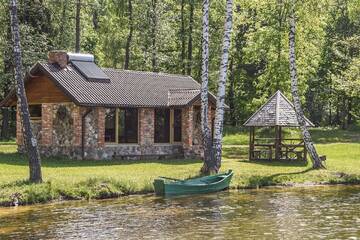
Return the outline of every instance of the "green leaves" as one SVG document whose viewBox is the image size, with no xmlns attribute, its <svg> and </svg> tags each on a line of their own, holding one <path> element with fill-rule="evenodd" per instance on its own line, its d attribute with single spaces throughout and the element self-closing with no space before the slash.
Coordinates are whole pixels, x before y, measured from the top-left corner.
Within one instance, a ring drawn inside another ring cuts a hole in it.
<svg viewBox="0 0 360 240">
<path fill-rule="evenodd" d="M 150 0 L 146 1 L 132 0 L 132 21 L 129 17 L 129 0 L 82 0 L 81 17 L 81 49 L 85 52 L 93 53 L 97 62 L 104 67 L 124 68 L 125 50 L 131 23 L 133 30 L 130 47 L 129 69 L 151 71 L 155 54 L 157 71 L 181 74 L 184 66 L 191 65 L 191 75 L 199 82 L 201 75 L 201 1 L 193 0 L 183 0 L 183 31 L 181 23 L 181 1 L 167 0 Z M 343 101 L 337 97 L 340 93 L 353 98 L 356 103 L 360 102 L 358 95 L 354 88 L 357 82 L 349 79 L 356 79 L 357 61 L 359 57 L 360 13 L 360 4 L 358 0 L 309 0 L 297 2 L 296 8 L 297 22 L 296 50 L 300 93 L 302 102 L 306 104 L 305 112 L 310 113 L 314 122 L 324 122 L 334 111 L 346 109 L 338 105 Z M 227 104 L 233 107 L 232 123 L 240 124 L 272 94 L 279 89 L 289 96 L 290 83 L 288 64 L 288 20 L 290 0 L 234 0 L 233 30 L 231 36 L 230 60 L 233 66 L 229 73 L 233 80 L 229 81 L 226 98 Z M 59 1 L 45 0 L 41 1 L 30 1 L 27 6 L 20 5 L 20 17 L 24 64 L 27 68 L 40 60 L 45 61 L 48 49 L 63 49 L 74 52 L 75 40 L 75 0 L 67 0 Z M 210 47 L 209 88 L 216 94 L 216 83 L 218 79 L 224 21 L 225 1 L 211 1 L 210 12 Z M 12 61 L 9 52 L 11 41 L 8 34 L 8 13 L 5 2 L 0 7 L 0 87 L 2 81 L 11 77 L 8 63 Z M 189 47 L 191 2 L 194 6 L 191 36 L 191 52 Z M 182 60 L 182 44 L 183 38 L 185 43 L 184 60 Z M 360 109 L 351 109 L 356 115 L 360 115 Z M 155 11 L 152 7 L 156 3 Z M 156 16 L 155 26 L 153 20 Z"/>
</svg>

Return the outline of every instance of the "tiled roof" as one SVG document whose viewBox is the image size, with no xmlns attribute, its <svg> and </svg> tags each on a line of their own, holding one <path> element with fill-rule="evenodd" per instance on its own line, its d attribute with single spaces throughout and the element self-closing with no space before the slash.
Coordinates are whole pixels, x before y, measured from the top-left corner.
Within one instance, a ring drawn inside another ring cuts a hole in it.
<svg viewBox="0 0 360 240">
<path fill-rule="evenodd" d="M 192 78 L 187 76 L 159 73 L 112 69 L 108 68 L 103 68 L 104 73 L 110 78 L 110 82 L 93 81 L 89 81 L 85 78 L 70 64 L 63 70 L 55 64 L 43 63 L 39 63 L 31 70 L 34 72 L 41 70 L 45 71 L 54 82 L 76 103 L 80 105 L 95 106 L 115 106 L 119 107 L 123 106 L 132 107 L 160 107 L 181 106 L 186 105 L 199 94 L 201 85 Z"/>
<path fill-rule="evenodd" d="M 200 89 L 170 89 L 168 92 L 168 105 L 171 106 L 180 106 L 190 104 L 188 103 L 195 99 L 200 95 Z"/>
<path fill-rule="evenodd" d="M 275 126 L 299 127 L 299 124 L 296 115 L 294 105 L 279 91 L 278 91 L 262 106 L 245 122 L 244 126 L 260 126 L 258 127 Z M 307 126 L 315 126 L 311 121 L 306 118 Z"/>
</svg>

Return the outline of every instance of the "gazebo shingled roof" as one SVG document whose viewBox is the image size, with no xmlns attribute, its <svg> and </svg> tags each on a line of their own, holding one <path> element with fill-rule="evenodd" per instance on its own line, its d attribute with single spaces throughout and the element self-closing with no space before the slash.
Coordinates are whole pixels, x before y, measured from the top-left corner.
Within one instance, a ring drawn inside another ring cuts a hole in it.
<svg viewBox="0 0 360 240">
<path fill-rule="evenodd" d="M 276 126 L 285 127 L 298 127 L 299 125 L 296 115 L 294 106 L 284 95 L 279 89 L 275 94 L 250 117 L 244 124 L 244 126 L 253 127 L 272 127 Z M 307 126 L 314 127 L 314 125 L 309 119 L 305 118 Z"/>
</svg>

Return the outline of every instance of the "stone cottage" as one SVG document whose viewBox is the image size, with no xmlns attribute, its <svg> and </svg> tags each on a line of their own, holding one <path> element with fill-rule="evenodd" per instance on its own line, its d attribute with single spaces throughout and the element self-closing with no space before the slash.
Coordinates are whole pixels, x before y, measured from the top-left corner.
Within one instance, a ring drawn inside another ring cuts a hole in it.
<svg viewBox="0 0 360 240">
<path fill-rule="evenodd" d="M 47 156 L 66 156 L 76 159 L 130 159 L 188 157 L 193 157 L 201 155 L 200 112 L 200 84 L 190 77 L 180 75 L 101 68 L 96 65 L 93 56 L 88 54 L 72 54 L 61 51 L 49 52 L 48 62 L 36 63 L 25 77 L 25 86 L 33 128 L 37 137 L 41 154 Z M 1 107 L 16 106 L 17 100 L 14 90 L 0 103 Z M 20 119 L 17 113 L 17 141 L 19 152 L 24 150 Z M 216 98 L 209 93 L 209 119 L 212 126 Z"/>
</svg>

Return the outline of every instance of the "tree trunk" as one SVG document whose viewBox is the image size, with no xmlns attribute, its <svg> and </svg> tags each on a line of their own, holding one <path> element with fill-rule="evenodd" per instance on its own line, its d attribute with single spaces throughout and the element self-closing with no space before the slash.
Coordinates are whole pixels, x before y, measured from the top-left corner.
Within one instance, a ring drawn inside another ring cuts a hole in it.
<svg viewBox="0 0 360 240">
<path fill-rule="evenodd" d="M 295 21 L 295 16 L 294 9 L 292 9 L 290 20 L 289 44 L 289 57 L 291 81 L 291 90 L 293 98 L 296 115 L 301 129 L 304 141 L 305 146 L 311 157 L 314 169 L 323 168 L 324 167 L 318 155 L 315 147 L 312 141 L 311 136 L 306 125 L 306 121 L 304 115 L 301 105 L 300 99 L 298 93 L 297 67 L 296 66 L 295 43 L 296 26 Z"/>
<path fill-rule="evenodd" d="M 228 92 L 228 99 L 230 111 L 230 122 L 232 126 L 236 126 L 237 118 L 236 120 L 235 103 L 235 79 L 233 65 L 233 60 L 231 57 L 229 64 L 229 70 L 230 74 L 229 77 L 230 84 Z"/>
<path fill-rule="evenodd" d="M 185 61 L 186 53 L 185 44 L 186 46 L 185 29 L 185 21 L 184 14 L 185 0 L 181 0 L 181 28 L 180 32 L 181 46 L 181 71 L 184 76 L 186 72 L 186 65 Z"/>
<path fill-rule="evenodd" d="M 59 44 L 61 48 L 61 49 L 65 49 L 66 43 L 65 38 L 66 34 L 65 29 L 65 23 L 68 19 L 67 18 L 67 0 L 64 0 L 62 3 L 62 13 L 61 18 L 60 31 L 59 29 L 60 35 L 60 39 Z"/>
<path fill-rule="evenodd" d="M 329 112 L 328 123 L 331 127 L 332 125 L 332 108 L 331 99 L 329 99 Z"/>
<path fill-rule="evenodd" d="M 214 151 L 215 165 L 216 171 L 217 173 L 221 166 L 222 150 L 222 139 L 223 133 L 224 113 L 225 95 L 227 75 L 228 64 L 230 44 L 231 37 L 232 23 L 232 12 L 233 0 L 226 0 L 226 12 L 225 29 L 223 41 L 223 48 L 220 68 L 220 72 L 218 84 L 217 100 L 215 117 L 214 130 L 215 131 L 214 138 Z"/>
<path fill-rule="evenodd" d="M 352 97 L 349 97 L 348 100 L 347 116 L 347 123 L 348 125 L 352 124 Z"/>
<path fill-rule="evenodd" d="M 9 138 L 9 118 L 10 120 L 9 108 L 3 108 L 2 111 L 2 120 L 1 133 L 0 138 L 3 140 L 8 140 Z"/>
<path fill-rule="evenodd" d="M 99 30 L 99 10 L 96 6 L 93 10 L 92 14 L 92 18 L 93 28 L 96 32 Z"/>
<path fill-rule="evenodd" d="M 276 6 L 277 16 L 278 27 L 277 30 L 279 35 L 277 41 L 277 54 L 276 67 L 280 70 L 281 64 L 281 55 L 283 47 L 282 44 L 282 36 L 284 23 L 286 22 L 286 17 L 288 13 L 287 10 L 288 9 L 286 5 L 283 0 L 277 0 Z M 277 74 L 276 79 L 276 90 L 280 90 L 281 75 L 281 71 L 277 71 L 276 74 Z"/>
<path fill-rule="evenodd" d="M 80 18 L 81 4 L 81 0 L 76 0 L 76 33 L 75 48 L 75 52 L 78 53 L 80 52 Z"/>
<path fill-rule="evenodd" d="M 153 72 L 157 72 L 158 71 L 157 66 L 157 52 L 156 39 L 157 19 L 156 12 L 157 0 L 152 0 L 152 7 L 151 18 L 152 22 L 151 27 L 152 48 L 152 70 Z"/>
<path fill-rule="evenodd" d="M 22 76 L 22 66 L 21 51 L 20 40 L 19 25 L 17 15 L 17 5 L 16 0 L 10 0 L 10 7 L 11 27 L 13 39 L 13 46 L 15 65 L 15 77 L 17 85 L 17 95 L 21 121 L 22 121 L 22 131 L 24 139 L 24 143 L 26 148 L 29 160 L 30 178 L 29 177 L 30 182 L 38 183 L 42 182 L 41 166 L 41 162 L 36 138 L 33 135 L 31 126 L 27 100 L 25 90 L 24 84 Z"/>
<path fill-rule="evenodd" d="M 203 4 L 202 29 L 202 68 L 201 77 L 202 81 L 201 88 L 201 125 L 203 145 L 204 157 L 204 162 L 201 171 L 204 174 L 209 174 L 216 171 L 214 164 L 212 150 L 212 142 L 210 130 L 209 125 L 209 118 L 208 114 L 209 110 L 208 101 L 208 94 L 209 62 L 209 0 L 203 0 Z"/>
<path fill-rule="evenodd" d="M 187 66 L 187 75 L 189 75 L 190 77 L 192 70 L 192 49 L 193 51 L 192 43 L 193 39 L 192 38 L 193 27 L 194 19 L 194 0 L 190 0 L 189 2 L 190 6 L 189 27 L 189 32 L 188 45 L 188 49 Z"/>
<path fill-rule="evenodd" d="M 340 106 L 339 106 L 341 99 L 340 95 L 338 94 L 337 100 L 336 103 L 336 107 L 335 120 L 334 120 L 336 125 L 340 126 L 341 122 L 340 117 Z"/>
<path fill-rule="evenodd" d="M 6 94 L 9 92 L 12 85 L 12 78 L 14 74 L 13 69 L 14 71 L 13 60 L 10 53 L 11 49 L 7 49 L 2 52 L 3 56 L 2 55 L 3 61 L 3 74 L 6 78 L 3 78 L 1 86 L 2 87 L 1 91 L 3 94 L 2 98 L 5 98 Z M 1 139 L 5 140 L 9 139 L 10 135 L 9 122 L 11 117 L 9 108 L 3 108 L 2 113 Z M 11 46 L 12 38 L 11 25 L 10 21 L 10 17 L 6 17 L 4 25 L 6 28 L 4 42 L 7 46 Z"/>
<path fill-rule="evenodd" d="M 125 56 L 124 69 L 128 69 L 129 68 L 130 56 L 131 45 L 133 32 L 133 17 L 132 4 L 132 0 L 128 0 L 128 4 L 129 18 L 129 33 L 127 38 L 125 52 Z"/>
<path fill-rule="evenodd" d="M 346 130 L 348 128 L 348 124 L 346 123 L 348 123 L 346 118 L 348 114 L 347 111 L 348 111 L 346 102 L 346 98 L 347 97 L 343 96 L 342 101 L 342 111 L 341 115 L 342 115 L 341 119 L 342 123 L 341 125 L 343 130 Z M 345 96 L 345 93 L 344 94 Z"/>
</svg>

